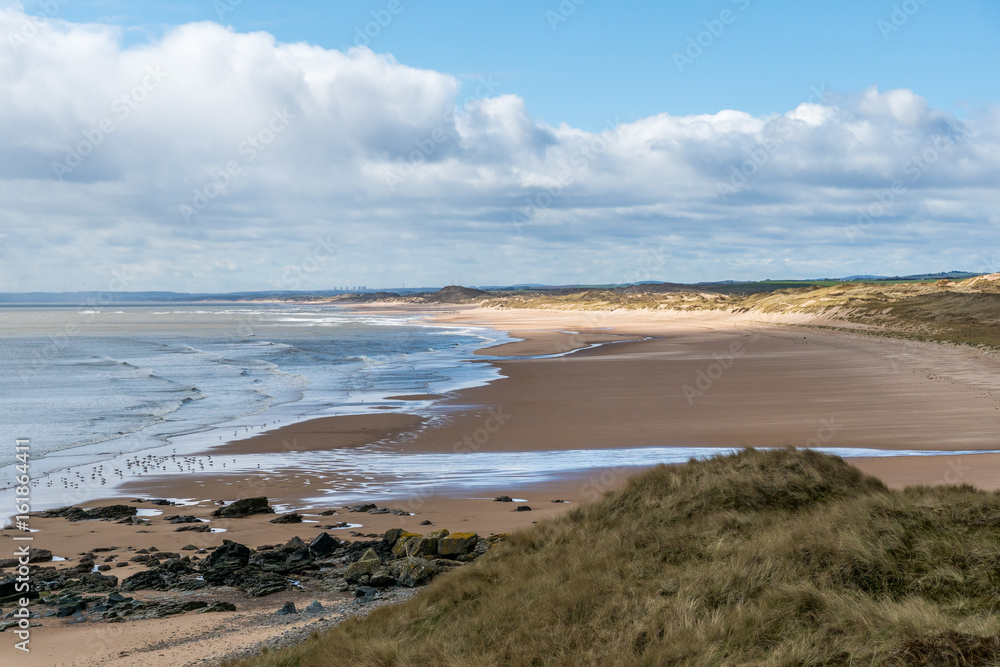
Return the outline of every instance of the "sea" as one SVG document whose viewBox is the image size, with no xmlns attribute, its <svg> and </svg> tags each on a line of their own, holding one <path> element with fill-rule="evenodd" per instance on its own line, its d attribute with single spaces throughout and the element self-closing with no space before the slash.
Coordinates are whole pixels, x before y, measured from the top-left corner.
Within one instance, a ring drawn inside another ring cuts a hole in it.
<svg viewBox="0 0 1000 667">
<path fill-rule="evenodd" d="M 58 505 L 58 499 L 41 497 L 54 476 L 65 476 L 65 471 L 144 452 L 189 451 L 312 418 L 390 409 L 420 414 L 431 412 L 435 401 L 388 400 L 401 395 L 440 395 L 498 379 L 497 368 L 472 356 L 476 349 L 510 340 L 501 332 L 481 327 L 430 324 L 420 315 L 357 312 L 333 305 L 164 304 L 85 307 L 0 307 L 0 503 L 18 475 L 15 440 L 29 439 L 30 475 L 39 497 L 35 505 Z"/>
</svg>

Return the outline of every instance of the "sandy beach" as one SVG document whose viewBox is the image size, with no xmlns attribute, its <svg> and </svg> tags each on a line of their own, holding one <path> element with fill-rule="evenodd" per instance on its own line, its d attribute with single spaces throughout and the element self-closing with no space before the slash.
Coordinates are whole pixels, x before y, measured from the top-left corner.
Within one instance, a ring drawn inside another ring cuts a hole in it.
<svg viewBox="0 0 1000 667">
<path fill-rule="evenodd" d="M 518 484 L 502 479 L 476 490 L 443 484 L 415 495 L 388 494 L 369 501 L 411 513 L 407 516 L 350 513 L 331 495 L 324 503 L 314 500 L 323 490 L 365 470 L 364 457 L 371 451 L 450 454 L 539 452 L 654 447 L 820 446 L 892 450 L 981 451 L 1000 449 L 1000 357 L 966 347 L 913 342 L 811 327 L 803 318 L 766 322 L 724 313 L 569 312 L 451 308 L 424 311 L 436 322 L 474 324 L 502 329 L 521 341 L 479 351 L 475 363 L 495 363 L 503 377 L 489 384 L 440 397 L 435 419 L 398 412 L 323 418 L 282 427 L 205 451 L 215 457 L 286 453 L 288 461 L 303 453 L 353 449 L 359 461 L 355 472 L 291 466 L 248 472 L 150 476 L 88 506 L 118 503 L 137 497 L 197 499 L 181 511 L 207 520 L 219 501 L 264 495 L 272 502 L 302 512 L 309 523 L 275 525 L 265 516 L 211 521 L 218 533 L 174 532 L 176 527 L 152 516 L 144 527 L 101 522 L 69 522 L 62 518 L 36 519 L 37 545 L 67 559 L 104 547 L 124 552 L 154 546 L 162 552 L 219 545 L 224 537 L 249 545 L 276 544 L 298 536 L 307 541 L 325 529 L 348 540 L 398 527 L 420 533 L 439 528 L 487 535 L 513 531 L 557 514 L 619 486 L 638 468 L 614 467 L 569 471 L 539 484 Z M 124 664 L 122 641 L 128 645 L 128 664 L 185 664 L 231 651 L 232 633 L 185 644 L 195 653 L 156 651 L 169 632 L 185 637 L 204 628 L 207 616 L 187 616 L 129 623 L 127 637 L 95 644 L 81 662 L 75 662 L 80 636 L 94 629 L 67 625 L 64 619 L 46 618 L 36 634 L 38 649 L 23 664 Z M 1000 453 L 967 455 L 852 459 L 853 464 L 897 487 L 913 484 L 968 483 L 987 489 L 1000 488 Z M 278 608 L 285 599 L 278 595 L 242 604 L 241 611 L 209 615 L 214 624 L 238 623 L 241 614 Z M 113 570 L 120 579 L 141 569 L 136 563 Z M 283 626 L 256 631 L 258 640 L 290 629 Z M 393 479 L 372 479 L 384 488 L 392 488 Z M 501 494 L 514 498 L 513 504 L 493 501 Z M 9 641 L 0 650 L 5 660 L 11 654 Z M 427 396 L 400 396 L 397 400 L 426 400 Z M 516 505 L 530 505 L 531 511 L 513 511 Z M 352 527 L 323 528 L 343 521 Z"/>
</svg>

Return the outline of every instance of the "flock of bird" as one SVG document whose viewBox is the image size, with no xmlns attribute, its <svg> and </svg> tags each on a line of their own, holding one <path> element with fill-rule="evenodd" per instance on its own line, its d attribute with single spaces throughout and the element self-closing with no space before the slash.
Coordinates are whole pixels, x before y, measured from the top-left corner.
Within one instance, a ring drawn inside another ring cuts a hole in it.
<svg viewBox="0 0 1000 667">
<path fill-rule="evenodd" d="M 203 471 L 207 468 L 215 468 L 217 461 L 220 468 L 226 468 L 226 462 L 207 454 L 203 456 L 178 456 L 175 448 L 170 455 L 147 454 L 143 456 L 136 455 L 125 460 L 123 468 L 106 469 L 104 464 L 97 464 L 90 467 L 89 482 L 105 485 L 116 477 L 120 480 L 124 480 L 126 475 L 137 476 L 150 473 L 157 474 L 175 472 L 179 473 Z M 64 489 L 81 489 L 81 484 L 88 487 L 88 475 L 78 470 L 73 470 L 56 479 L 49 476 L 46 480 L 46 486 L 51 487 L 60 482 Z M 245 432 L 256 430 L 256 426 L 244 426 Z M 268 424 L 264 423 L 258 428 L 265 429 Z M 234 437 L 239 437 L 238 428 L 234 433 Z M 237 459 L 233 458 L 231 462 L 236 463 Z"/>
</svg>

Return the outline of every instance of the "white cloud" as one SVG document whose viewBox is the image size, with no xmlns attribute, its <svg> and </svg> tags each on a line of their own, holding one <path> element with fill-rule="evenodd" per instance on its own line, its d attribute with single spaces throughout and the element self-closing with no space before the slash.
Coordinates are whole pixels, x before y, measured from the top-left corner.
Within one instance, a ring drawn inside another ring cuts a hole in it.
<svg viewBox="0 0 1000 667">
<path fill-rule="evenodd" d="M 681 117 L 665 113 L 593 132 L 536 122 L 520 96 L 493 91 L 466 104 L 459 80 L 450 74 L 413 68 L 361 47 L 345 53 L 304 44 L 279 44 L 267 33 L 239 34 L 210 22 L 181 26 L 150 43 L 124 47 L 115 28 L 50 20 L 29 40 L 20 36 L 26 16 L 18 10 L 0 10 L 0 233 L 0 290 L 103 288 L 114 270 L 126 267 L 132 289 L 208 290 L 414 284 L 627 280 L 650 246 L 671 258 L 656 267 L 663 279 L 754 277 L 757 269 L 788 275 L 974 267 L 984 244 L 995 244 L 1000 163 L 1000 109 L 981 109 L 963 120 L 931 107 L 914 91 L 877 89 L 805 102 L 784 114 L 759 117 L 735 110 Z M 902 190 L 860 227 L 859 218 L 896 181 Z M 323 263 L 305 261 L 320 247 L 337 247 Z M 288 267 L 314 267 L 291 282 Z M 955 234 L 950 227 L 959 222 L 976 234 Z"/>
</svg>

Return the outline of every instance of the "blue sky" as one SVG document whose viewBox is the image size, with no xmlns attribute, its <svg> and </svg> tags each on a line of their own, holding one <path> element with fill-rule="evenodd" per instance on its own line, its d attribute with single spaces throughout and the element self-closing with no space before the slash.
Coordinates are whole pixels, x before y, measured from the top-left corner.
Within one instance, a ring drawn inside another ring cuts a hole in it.
<svg viewBox="0 0 1000 667">
<path fill-rule="evenodd" d="M 675 115 L 709 113 L 736 108 L 756 115 L 782 112 L 807 99 L 811 87 L 822 85 L 839 92 L 858 91 L 874 84 L 883 89 L 910 88 L 936 107 L 963 114 L 966 108 L 1000 100 L 1000 3 L 984 0 L 913 0 L 901 25 L 893 24 L 894 9 L 908 4 L 883 0 L 842 0 L 835 2 L 716 0 L 705 2 L 584 2 L 562 16 L 559 2 L 473 2 L 398 0 L 398 14 L 387 14 L 388 0 L 336 2 L 313 0 L 291 3 L 228 0 L 166 3 L 72 0 L 58 14 L 69 20 L 121 25 L 129 42 L 144 41 L 176 25 L 198 21 L 220 21 L 240 31 L 267 31 L 283 42 L 307 42 L 331 49 L 354 45 L 376 12 L 392 19 L 363 37 L 374 51 L 393 54 L 401 63 L 472 79 L 481 74 L 492 74 L 506 91 L 522 96 L 536 119 L 553 125 L 563 122 L 589 130 L 600 130 L 608 117 L 631 121 L 666 111 Z M 692 64 L 679 72 L 672 57 L 728 9 L 735 17 Z M 44 16 L 43 3 L 25 2 L 26 10 Z"/>
<path fill-rule="evenodd" d="M 1000 124 L 1000 3 L 977 0 L 846 1 L 821 3 L 714 0 L 710 2 L 418 2 L 414 1 L 269 3 L 229 0 L 166 3 L 74 0 L 16 3 L 0 0 L 0 88 L 8 99 L 0 118 L 0 291 L 103 289 L 106 283 L 137 290 L 318 289 L 341 285 L 556 283 L 890 274 L 951 269 L 997 270 Z M 246 139 L 271 138 L 249 152 Z"/>
</svg>

